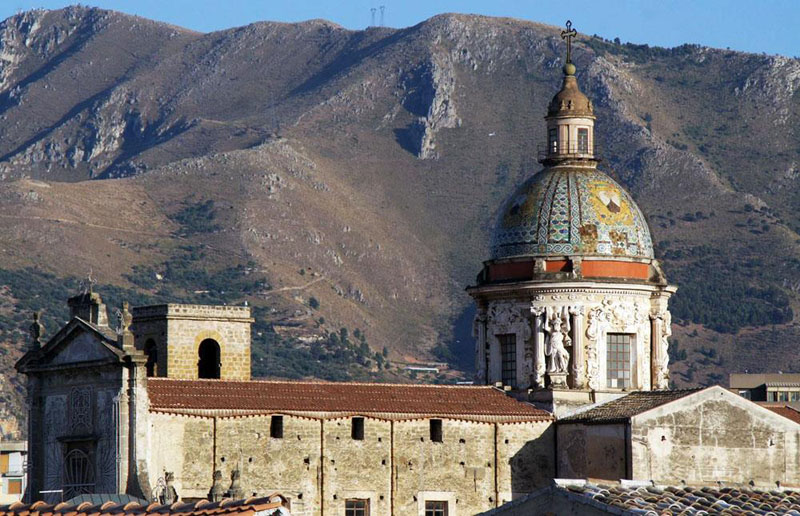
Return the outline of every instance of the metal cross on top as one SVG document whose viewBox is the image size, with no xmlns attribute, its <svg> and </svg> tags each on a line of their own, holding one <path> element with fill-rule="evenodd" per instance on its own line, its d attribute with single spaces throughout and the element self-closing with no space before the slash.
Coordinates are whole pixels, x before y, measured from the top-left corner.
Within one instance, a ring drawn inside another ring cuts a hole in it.
<svg viewBox="0 0 800 516">
<path fill-rule="evenodd" d="M 566 23 L 566 30 L 562 31 L 561 34 L 562 39 L 566 39 L 567 43 L 567 52 L 566 63 L 571 63 L 571 41 L 573 37 L 576 37 L 577 31 L 572 28 L 572 23 L 569 19 Z"/>
</svg>

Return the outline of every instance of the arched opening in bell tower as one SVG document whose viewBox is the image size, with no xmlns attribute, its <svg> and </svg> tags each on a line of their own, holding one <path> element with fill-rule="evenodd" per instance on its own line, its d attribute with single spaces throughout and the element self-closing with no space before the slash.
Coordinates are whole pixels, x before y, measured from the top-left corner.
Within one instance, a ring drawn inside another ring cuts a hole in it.
<svg viewBox="0 0 800 516">
<path fill-rule="evenodd" d="M 148 339 L 145 344 L 144 348 L 144 352 L 147 358 L 146 365 L 145 363 L 146 373 L 147 377 L 152 377 L 156 376 L 157 370 L 157 364 L 158 360 L 157 351 L 157 345 L 153 339 Z"/>
<path fill-rule="evenodd" d="M 219 379 L 221 370 L 220 351 L 220 346 L 214 339 L 206 339 L 201 342 L 198 351 L 199 358 L 198 365 L 198 378 L 203 379 Z"/>
</svg>

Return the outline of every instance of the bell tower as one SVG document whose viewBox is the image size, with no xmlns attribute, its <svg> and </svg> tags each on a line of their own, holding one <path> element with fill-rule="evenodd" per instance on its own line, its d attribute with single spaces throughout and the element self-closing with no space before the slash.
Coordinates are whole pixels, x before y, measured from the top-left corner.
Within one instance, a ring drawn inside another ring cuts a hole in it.
<svg viewBox="0 0 800 516">
<path fill-rule="evenodd" d="M 561 32 L 561 37 L 567 40 L 567 55 L 566 62 L 562 69 L 564 75 L 561 89 L 549 104 L 546 119 L 548 138 L 546 148 L 540 151 L 540 162 L 547 164 L 554 164 L 561 160 L 570 159 L 593 160 L 595 151 L 594 142 L 594 121 L 593 106 L 591 102 L 580 90 L 575 76 L 576 67 L 571 61 L 571 40 L 578 34 L 567 21 L 567 30 Z"/>
</svg>

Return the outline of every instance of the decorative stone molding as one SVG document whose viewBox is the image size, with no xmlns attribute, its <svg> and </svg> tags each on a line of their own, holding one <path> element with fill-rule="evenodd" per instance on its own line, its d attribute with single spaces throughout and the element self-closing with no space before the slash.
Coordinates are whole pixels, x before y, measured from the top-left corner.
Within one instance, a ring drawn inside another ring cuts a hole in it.
<svg viewBox="0 0 800 516">
<path fill-rule="evenodd" d="M 546 372 L 545 351 L 544 317 L 546 312 L 545 308 L 540 306 L 531 306 L 531 312 L 534 317 L 534 341 L 533 345 L 534 351 L 534 357 L 533 384 L 536 389 L 543 389 L 545 386 L 545 376 Z"/>
<path fill-rule="evenodd" d="M 475 380 L 477 384 L 482 385 L 487 384 L 486 371 L 486 363 L 487 359 L 486 352 L 486 331 L 487 315 L 485 309 L 479 309 L 476 314 L 473 320 L 473 336 L 476 340 L 475 351 Z"/>
<path fill-rule="evenodd" d="M 572 319 L 573 337 L 572 336 L 573 364 L 572 372 L 573 378 L 573 386 L 577 389 L 584 389 L 586 384 L 585 373 L 585 363 L 584 348 L 582 334 L 583 319 L 585 312 L 585 307 L 581 305 L 569 307 L 568 312 Z"/>
<path fill-rule="evenodd" d="M 587 315 L 587 328 L 585 333 L 588 340 L 587 351 L 587 372 L 586 377 L 588 388 L 595 390 L 599 388 L 599 368 L 597 348 L 598 339 L 604 332 L 601 326 L 605 322 L 606 314 L 601 307 L 590 309 Z"/>
<path fill-rule="evenodd" d="M 652 347 L 651 366 L 653 381 L 653 387 L 656 389 L 668 389 L 670 376 L 669 373 L 669 338 L 672 334 L 671 329 L 671 313 L 667 310 L 651 314 L 651 337 Z"/>
</svg>

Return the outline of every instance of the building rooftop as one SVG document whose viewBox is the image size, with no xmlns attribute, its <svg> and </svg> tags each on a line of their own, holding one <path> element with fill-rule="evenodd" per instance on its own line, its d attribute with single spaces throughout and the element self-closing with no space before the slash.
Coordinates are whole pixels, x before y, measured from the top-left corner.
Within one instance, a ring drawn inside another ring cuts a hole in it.
<svg viewBox="0 0 800 516">
<path fill-rule="evenodd" d="M 529 404 L 515 400 L 494 387 L 473 386 L 392 384 L 279 381 L 248 381 L 184 380 L 160 378 L 150 378 L 147 385 L 151 411 L 194 414 L 203 413 L 225 414 L 313 413 L 317 418 L 330 414 L 360 414 L 391 419 L 407 419 L 437 417 L 493 421 L 548 421 L 554 419 L 552 415 Z"/>
<path fill-rule="evenodd" d="M 701 389 L 686 389 L 684 390 L 644 391 L 634 391 L 620 398 L 597 405 L 587 410 L 559 420 L 559 423 L 575 423 L 602 424 L 626 422 L 632 417 L 662 405 L 700 391 Z"/>
<path fill-rule="evenodd" d="M 800 373 L 764 373 L 760 374 L 738 373 L 734 373 L 729 375 L 729 385 L 731 389 L 749 389 L 758 387 L 767 384 L 788 384 L 794 386 L 800 386 Z"/>
<path fill-rule="evenodd" d="M 767 409 L 771 411 L 795 422 L 800 424 L 800 410 L 797 409 L 787 404 L 783 403 L 757 403 Z"/>
<path fill-rule="evenodd" d="M 800 491 L 778 490 L 772 491 L 738 487 L 670 487 L 607 485 L 599 485 L 588 482 L 582 485 L 575 484 L 556 487 L 577 503 L 583 502 L 614 514 L 731 514 L 744 515 L 767 514 L 800 514 Z"/>
<path fill-rule="evenodd" d="M 244 500 L 235 500 L 227 499 L 220 502 L 211 502 L 204 500 L 194 503 L 177 502 L 171 505 L 163 505 L 156 502 L 146 505 L 134 501 L 125 503 L 110 500 L 101 504 L 97 504 L 87 501 L 75 504 L 64 502 L 54 505 L 40 501 L 29 504 L 18 502 L 8 505 L 0 505 L 0 516 L 11 516 L 36 515 L 40 516 L 59 515 L 79 516 L 134 515 L 172 514 L 191 515 L 236 515 L 247 516 L 279 514 L 290 514 L 281 510 L 286 500 L 279 495 L 272 495 L 268 497 L 252 498 Z"/>
</svg>

